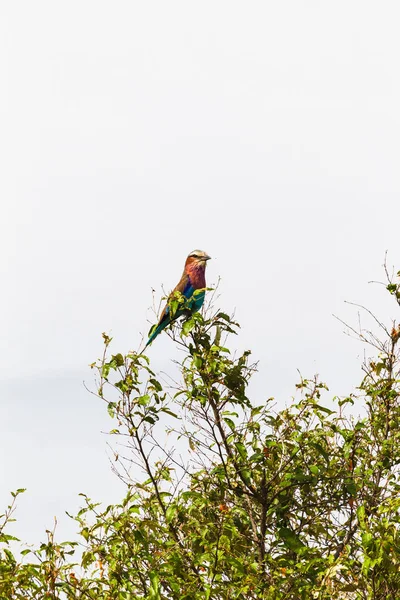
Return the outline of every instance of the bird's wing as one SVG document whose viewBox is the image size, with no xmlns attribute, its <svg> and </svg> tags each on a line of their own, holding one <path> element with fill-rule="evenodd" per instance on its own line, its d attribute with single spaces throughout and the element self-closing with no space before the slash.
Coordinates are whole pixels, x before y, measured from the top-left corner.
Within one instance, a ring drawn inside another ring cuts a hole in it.
<svg viewBox="0 0 400 600">
<path fill-rule="evenodd" d="M 162 312 L 159 320 L 159 324 L 165 321 L 168 317 L 169 309 L 169 305 L 168 303 L 171 297 L 173 296 L 174 292 L 179 291 L 186 298 L 190 298 L 194 291 L 194 289 L 191 284 L 189 276 L 185 271 L 180 280 L 171 293 L 168 298 L 168 300 Z"/>
<path fill-rule="evenodd" d="M 184 272 L 181 278 L 181 279 L 171 294 L 172 295 L 175 291 L 179 291 L 185 298 L 189 298 L 193 295 L 194 289 L 189 276 L 186 272 Z"/>
</svg>

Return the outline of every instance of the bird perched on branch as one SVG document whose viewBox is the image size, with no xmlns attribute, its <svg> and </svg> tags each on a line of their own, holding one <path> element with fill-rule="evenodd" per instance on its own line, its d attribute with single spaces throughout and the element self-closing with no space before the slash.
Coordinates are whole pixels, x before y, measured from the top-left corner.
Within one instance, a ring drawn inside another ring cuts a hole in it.
<svg viewBox="0 0 400 600">
<path fill-rule="evenodd" d="M 211 257 L 201 250 L 194 250 L 187 257 L 181 279 L 170 295 L 167 303 L 162 312 L 158 323 L 152 327 L 149 333 L 149 338 L 146 344 L 145 348 L 150 344 L 165 327 L 178 318 L 186 311 L 196 312 L 200 309 L 204 301 L 206 284 L 205 275 L 206 263 Z M 173 298 L 179 296 L 180 293 L 186 301 L 183 308 L 175 310 L 176 312 L 171 311 L 170 303 Z"/>
</svg>

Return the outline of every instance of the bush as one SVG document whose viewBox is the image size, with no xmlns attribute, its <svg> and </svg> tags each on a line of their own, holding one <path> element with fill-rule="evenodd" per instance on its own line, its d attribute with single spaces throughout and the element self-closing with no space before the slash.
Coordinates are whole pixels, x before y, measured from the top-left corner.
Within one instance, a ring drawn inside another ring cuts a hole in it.
<svg viewBox="0 0 400 600">
<path fill-rule="evenodd" d="M 382 339 L 364 330 L 354 333 L 374 347 L 377 357 L 364 363 L 364 376 L 357 394 L 323 403 L 327 387 L 316 378 L 298 382 L 301 398 L 289 407 L 276 412 L 272 398 L 256 406 L 247 395 L 248 383 L 257 366 L 250 361 L 250 351 L 233 357 L 226 341 L 239 325 L 221 311 L 204 317 L 198 313 L 187 317 L 183 327 L 171 331 L 183 350 L 181 381 L 166 388 L 151 368 L 147 357 L 138 353 L 110 354 L 111 339 L 104 333 L 104 357 L 92 365 L 98 376 L 97 394 L 105 403 L 115 427 L 110 431 L 121 443 L 115 457 L 119 476 L 127 482 L 127 493 L 120 504 L 103 508 L 84 496 L 85 504 L 76 517 L 83 554 L 77 561 L 77 542 L 57 543 L 50 531 L 46 543 L 17 560 L 8 547 L 11 538 L 4 533 L 13 509 L 13 503 L 1 517 L 0 599 L 41 598 L 119 600 L 146 598 L 155 600 L 168 599 L 376 599 L 398 598 L 400 586 L 399 387 L 399 326 L 381 327 Z M 400 306 L 400 286 L 388 280 L 387 289 Z M 355 399 L 365 410 L 364 418 L 353 416 Z"/>
</svg>

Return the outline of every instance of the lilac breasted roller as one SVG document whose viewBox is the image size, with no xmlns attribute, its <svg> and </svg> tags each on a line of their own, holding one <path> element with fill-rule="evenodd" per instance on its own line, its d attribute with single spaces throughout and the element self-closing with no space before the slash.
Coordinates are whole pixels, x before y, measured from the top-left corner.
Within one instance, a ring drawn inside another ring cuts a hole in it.
<svg viewBox="0 0 400 600">
<path fill-rule="evenodd" d="M 206 263 L 211 257 L 201 250 L 194 250 L 187 257 L 181 279 L 170 295 L 169 299 L 173 296 L 174 292 L 179 291 L 188 301 L 185 305 L 185 309 L 194 312 L 198 311 L 202 306 L 204 301 L 206 284 L 205 275 Z M 150 329 L 149 338 L 146 344 L 145 349 L 166 326 L 184 314 L 184 310 L 177 310 L 171 320 L 170 309 L 168 301 L 162 312 L 158 323 Z M 196 294 L 196 290 L 203 290 Z"/>
</svg>

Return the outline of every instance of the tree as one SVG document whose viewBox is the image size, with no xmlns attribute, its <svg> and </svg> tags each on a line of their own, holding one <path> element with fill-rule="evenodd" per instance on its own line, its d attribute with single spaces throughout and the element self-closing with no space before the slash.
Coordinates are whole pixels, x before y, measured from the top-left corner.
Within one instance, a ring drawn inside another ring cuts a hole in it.
<svg viewBox="0 0 400 600">
<path fill-rule="evenodd" d="M 248 352 L 232 357 L 227 341 L 240 327 L 232 318 L 220 311 L 206 315 L 188 315 L 182 326 L 169 331 L 183 351 L 180 382 L 166 387 L 151 369 L 148 357 L 137 353 L 110 354 L 112 339 L 103 333 L 104 357 L 92 365 L 98 375 L 97 394 L 105 402 L 114 426 L 110 433 L 121 443 L 115 453 L 118 474 L 127 482 L 127 493 L 120 504 L 103 508 L 84 496 L 85 505 L 75 518 L 85 547 L 78 564 L 73 564 L 76 543 L 57 544 L 51 531 L 45 544 L 33 552 L 31 562 L 17 561 L 7 546 L 9 540 L 1 528 L 0 598 L 79 598 L 107 600 L 150 599 L 340 599 L 398 599 L 400 586 L 399 385 L 399 327 L 394 321 L 389 328 L 378 321 L 383 338 L 365 330 L 351 331 L 377 351 L 377 358 L 365 360 L 363 378 L 357 394 L 324 402 L 328 388 L 316 378 L 302 380 L 296 385 L 302 397 L 290 406 L 276 412 L 272 398 L 256 406 L 248 397 L 248 383 L 256 368 Z M 389 277 L 386 288 L 400 306 L 400 286 Z M 363 418 L 354 416 L 354 401 L 366 408 Z M 176 311 L 185 299 L 174 298 Z M 10 509 L 3 517 L 4 524 L 10 517 Z"/>
</svg>

